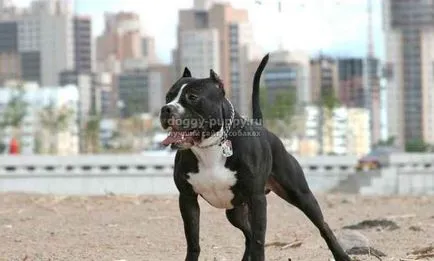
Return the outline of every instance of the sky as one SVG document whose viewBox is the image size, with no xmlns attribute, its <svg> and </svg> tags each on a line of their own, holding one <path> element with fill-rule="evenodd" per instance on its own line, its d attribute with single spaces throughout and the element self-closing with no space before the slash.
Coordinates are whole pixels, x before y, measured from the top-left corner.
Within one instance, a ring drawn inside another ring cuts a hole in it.
<svg viewBox="0 0 434 261">
<path fill-rule="evenodd" d="M 284 48 L 290 50 L 302 50 L 316 55 L 321 50 L 325 53 L 340 56 L 365 56 L 367 48 L 367 0 L 282 0 L 282 12 L 279 16 L 277 0 L 261 0 L 262 4 L 256 4 L 257 0 L 225 0 L 235 7 L 248 9 L 253 29 L 254 40 L 266 53 L 278 48 L 280 40 Z M 69 0 L 73 2 L 74 8 L 77 13 L 83 15 L 91 15 L 93 20 L 93 31 L 94 37 L 102 33 L 104 21 L 103 12 L 132 11 L 140 14 L 143 32 L 155 37 L 157 54 L 163 62 L 170 62 L 172 49 L 176 46 L 176 30 L 178 18 L 178 10 L 193 7 L 193 0 Z M 384 48 L 381 21 L 381 1 L 373 0 L 373 36 L 376 56 L 383 58 Z M 18 6 L 27 6 L 32 0 L 11 0 Z"/>
</svg>

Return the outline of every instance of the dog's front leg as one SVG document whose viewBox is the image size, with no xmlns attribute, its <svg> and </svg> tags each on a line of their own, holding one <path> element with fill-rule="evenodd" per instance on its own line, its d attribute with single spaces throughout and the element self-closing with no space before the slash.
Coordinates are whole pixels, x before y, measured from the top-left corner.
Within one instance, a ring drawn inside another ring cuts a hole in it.
<svg viewBox="0 0 434 261">
<path fill-rule="evenodd" d="M 188 261 L 198 261 L 199 256 L 200 252 L 199 237 L 200 208 L 198 203 L 197 196 L 190 195 L 186 195 L 181 193 L 179 197 L 179 206 L 183 220 L 185 237 L 187 242 L 187 252 L 185 260 Z"/>
<path fill-rule="evenodd" d="M 267 220 L 267 202 L 265 194 L 258 194 L 251 196 L 249 201 L 250 219 L 252 232 L 251 251 L 251 261 L 265 261 L 265 255 L 264 251 L 266 230 Z"/>
</svg>

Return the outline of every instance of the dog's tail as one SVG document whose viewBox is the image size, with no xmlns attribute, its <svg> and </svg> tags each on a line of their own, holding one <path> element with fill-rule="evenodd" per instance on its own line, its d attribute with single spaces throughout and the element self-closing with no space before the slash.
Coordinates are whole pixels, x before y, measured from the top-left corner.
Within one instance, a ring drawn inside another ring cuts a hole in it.
<svg viewBox="0 0 434 261">
<path fill-rule="evenodd" d="M 260 79 L 263 71 L 269 59 L 269 53 L 267 53 L 263 58 L 258 67 L 254 75 L 253 85 L 252 98 L 252 119 L 257 122 L 262 121 L 263 117 L 262 112 L 260 106 L 260 99 L 259 95 L 260 83 Z"/>
</svg>

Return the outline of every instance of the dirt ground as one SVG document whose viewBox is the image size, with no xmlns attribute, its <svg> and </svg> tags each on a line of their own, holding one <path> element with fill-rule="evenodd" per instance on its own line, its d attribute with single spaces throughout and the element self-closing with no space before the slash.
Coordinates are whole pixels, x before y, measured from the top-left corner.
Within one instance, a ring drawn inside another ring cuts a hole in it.
<svg viewBox="0 0 434 261">
<path fill-rule="evenodd" d="M 16 194 L 0 194 L 0 260 L 36 261 L 57 260 L 73 261 L 77 260 L 120 261 L 174 261 L 184 260 L 185 248 L 183 229 L 176 197 L 115 196 L 87 197 L 69 197 Z M 329 225 L 339 234 L 343 226 L 355 224 L 366 219 L 379 219 L 388 218 L 396 222 L 400 228 L 395 230 L 373 228 L 359 231 L 370 239 L 371 245 L 387 254 L 382 260 L 399 260 L 415 249 L 434 245 L 434 197 L 366 197 L 343 195 L 316 195 Z M 326 261 L 332 256 L 316 229 L 300 211 L 274 196 L 269 195 L 267 243 L 273 245 L 266 248 L 266 256 L 269 261 L 305 260 L 314 261 Z M 240 260 L 244 249 L 244 240 L 241 233 L 226 221 L 224 211 L 212 208 L 201 199 L 201 260 L 217 261 L 226 260 Z M 353 256 L 360 260 L 379 260 L 373 256 Z M 281 247 L 296 241 L 300 241 L 297 247 Z M 434 256 L 430 258 L 419 260 L 434 260 Z"/>
</svg>

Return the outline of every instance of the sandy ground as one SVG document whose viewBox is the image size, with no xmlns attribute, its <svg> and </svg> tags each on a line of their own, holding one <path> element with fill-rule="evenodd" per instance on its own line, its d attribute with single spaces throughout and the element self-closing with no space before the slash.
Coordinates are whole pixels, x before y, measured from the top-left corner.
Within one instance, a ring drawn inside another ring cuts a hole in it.
<svg viewBox="0 0 434 261">
<path fill-rule="evenodd" d="M 178 261 L 184 259 L 185 247 L 182 224 L 178 210 L 176 197 L 135 197 L 131 196 L 69 197 L 13 194 L 0 194 L 0 260 L 28 260 L 62 260 L 66 261 L 83 260 L 113 261 L 117 260 L 134 261 Z M 341 233 L 342 226 L 354 224 L 366 219 L 391 218 L 401 227 L 392 231 L 374 228 L 360 231 L 369 238 L 373 246 L 388 255 L 382 260 L 399 260 L 415 249 L 425 247 L 434 243 L 434 197 L 361 197 L 338 195 L 317 195 L 327 221 L 337 233 Z M 332 256 L 316 229 L 301 212 L 273 195 L 269 195 L 267 243 L 279 242 L 283 244 L 288 244 L 297 240 L 301 242 L 300 246 L 293 248 L 284 248 L 277 246 L 266 247 L 267 260 L 272 261 L 302 260 L 317 261 L 326 261 Z M 202 252 L 200 260 L 240 260 L 243 252 L 244 239 L 239 231 L 231 226 L 225 219 L 224 211 L 212 208 L 201 199 L 201 242 Z M 354 256 L 361 260 L 378 260 L 372 256 Z"/>
</svg>

